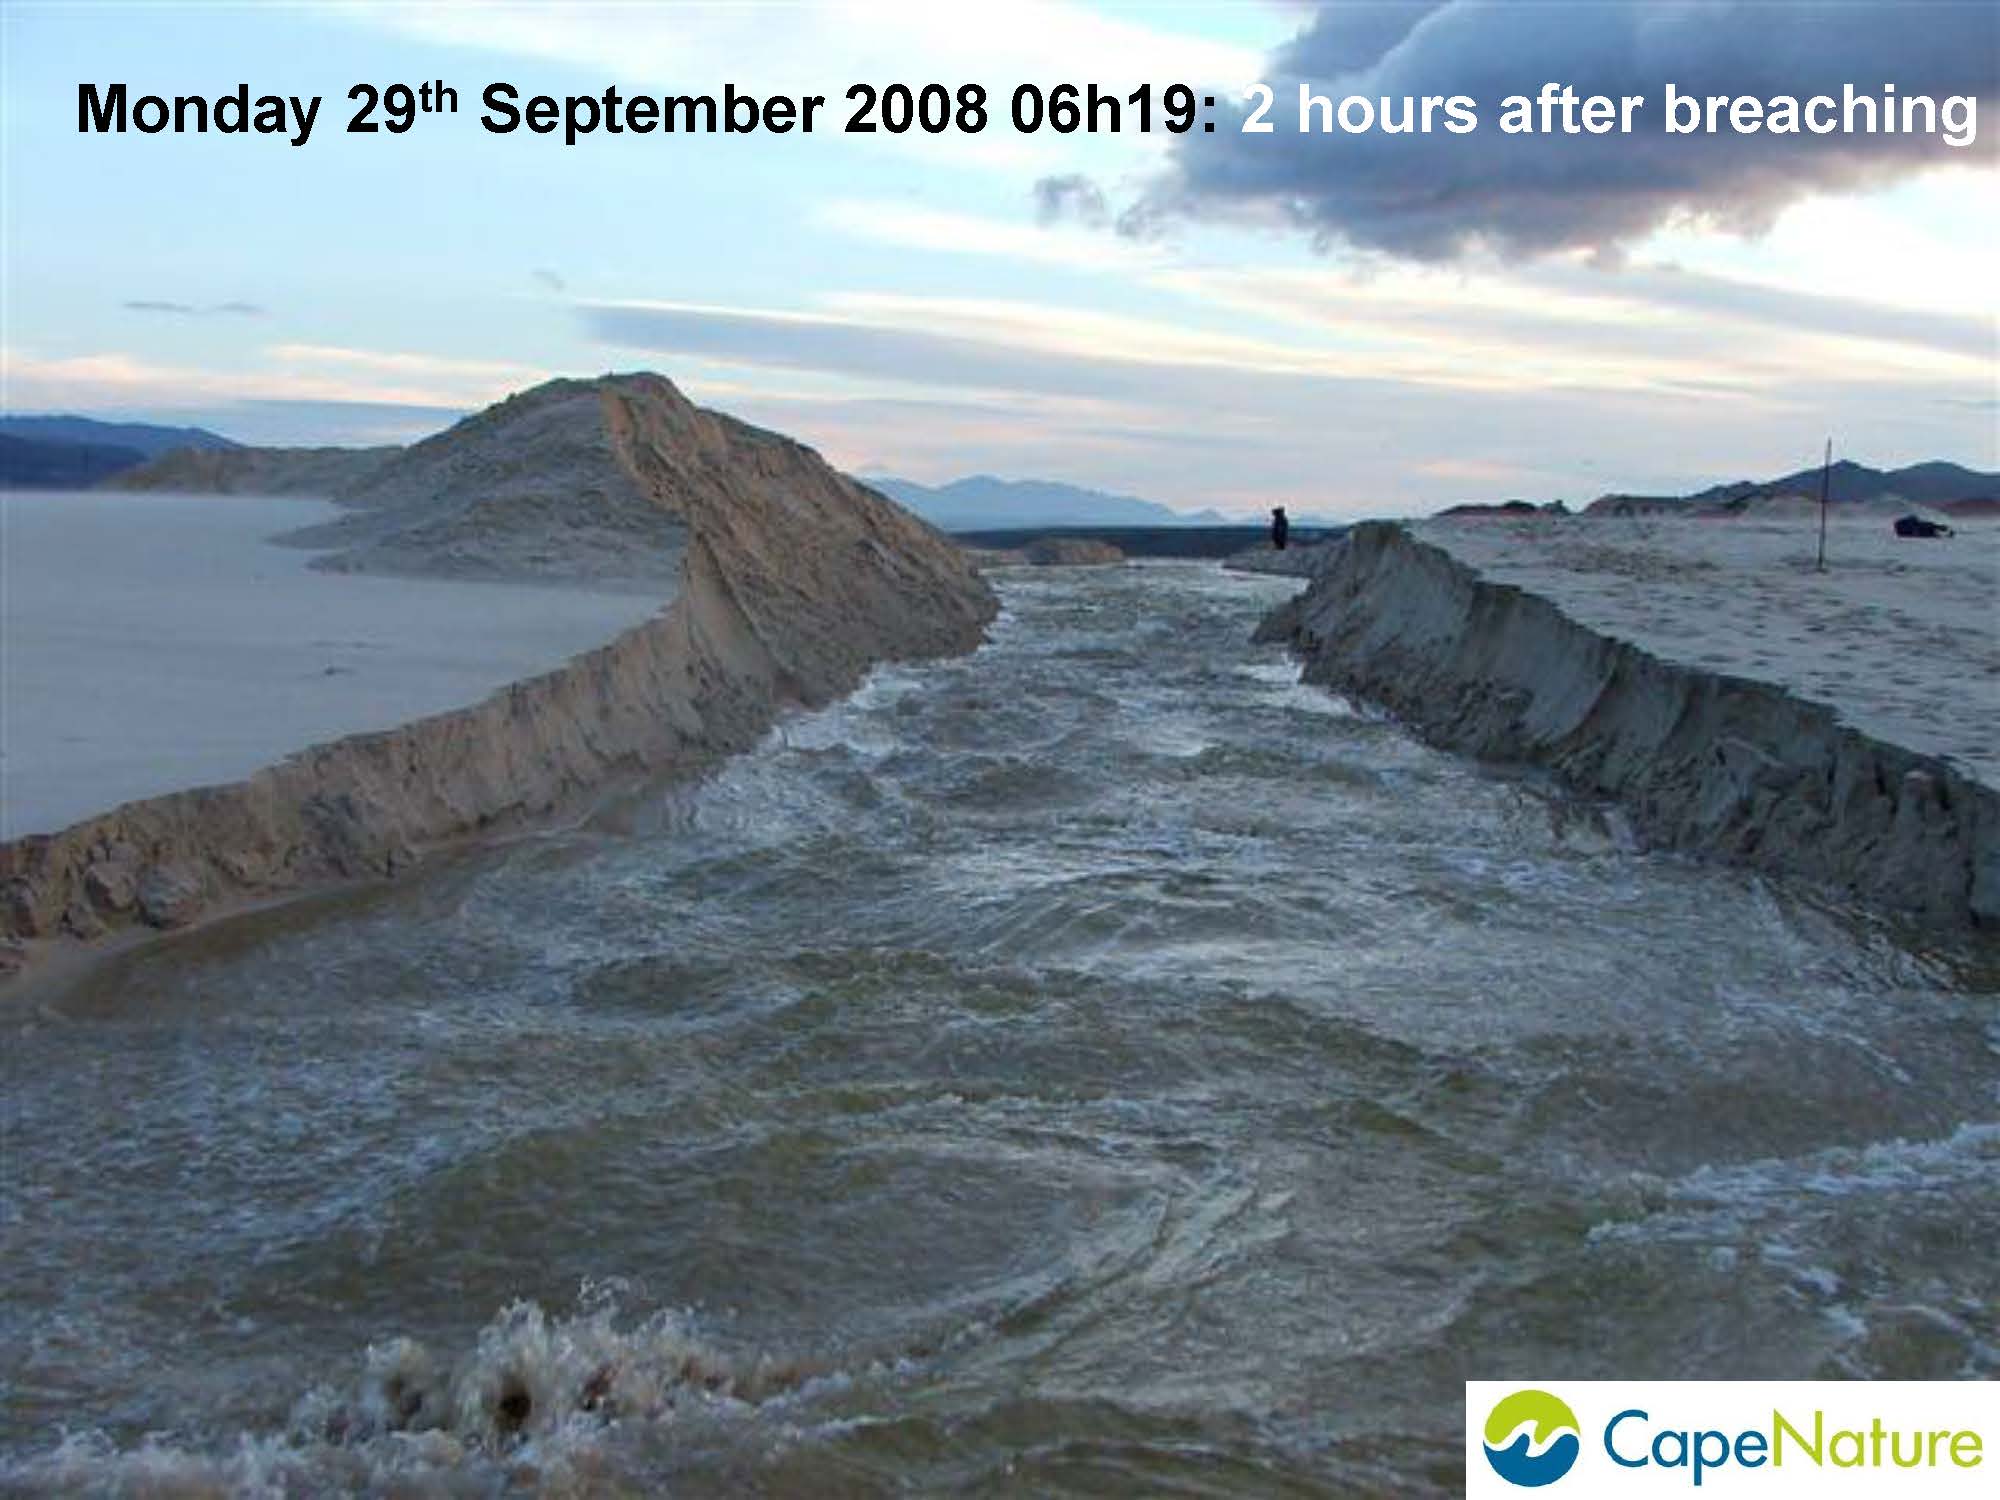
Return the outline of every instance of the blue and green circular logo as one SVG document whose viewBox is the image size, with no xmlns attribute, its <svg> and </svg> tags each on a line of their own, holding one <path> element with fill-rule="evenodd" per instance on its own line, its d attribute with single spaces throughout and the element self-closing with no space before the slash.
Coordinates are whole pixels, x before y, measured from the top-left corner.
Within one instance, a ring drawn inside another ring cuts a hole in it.
<svg viewBox="0 0 2000 1500">
<path fill-rule="evenodd" d="M 1570 1471 L 1580 1453 L 1580 1426 L 1571 1408 L 1556 1395 L 1533 1388 L 1512 1393 L 1496 1404 L 1486 1420 L 1483 1431 L 1485 1458 L 1502 1479 L 1520 1487 L 1542 1487 L 1557 1481 Z"/>
</svg>

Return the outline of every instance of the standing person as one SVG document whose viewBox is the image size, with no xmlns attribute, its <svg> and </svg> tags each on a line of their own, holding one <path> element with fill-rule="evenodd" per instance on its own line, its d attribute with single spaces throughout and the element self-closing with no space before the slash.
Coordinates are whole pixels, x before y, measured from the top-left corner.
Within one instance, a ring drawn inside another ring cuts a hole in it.
<svg viewBox="0 0 2000 1500">
<path fill-rule="evenodd" d="M 1289 523 L 1285 508 L 1281 506 L 1272 509 L 1271 539 L 1274 550 L 1282 551 L 1286 549 L 1289 532 Z"/>
</svg>

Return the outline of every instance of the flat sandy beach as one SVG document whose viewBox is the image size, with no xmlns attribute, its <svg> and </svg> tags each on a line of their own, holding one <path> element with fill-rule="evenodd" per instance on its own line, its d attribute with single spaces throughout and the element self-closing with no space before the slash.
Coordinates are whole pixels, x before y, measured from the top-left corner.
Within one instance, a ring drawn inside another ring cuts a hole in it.
<svg viewBox="0 0 2000 1500">
<path fill-rule="evenodd" d="M 262 539 L 339 514 L 333 505 L 311 500 L 142 494 L 19 493 L 0 496 L 0 581 L 6 645 L 0 652 L 0 838 L 51 831 L 133 799 L 237 779 L 309 745 L 474 703 L 512 681 L 553 668 L 653 615 L 665 600 L 633 592 L 334 574 L 309 568 L 312 554 Z"/>
<path fill-rule="evenodd" d="M 2000 523 L 1966 523 L 1950 540 L 1899 540 L 1881 516 L 1834 521 L 1829 531 L 1827 572 L 1814 571 L 1816 525 L 1810 518 L 1709 520 L 1643 517 L 1430 521 L 1413 528 L 1419 538 L 1440 545 L 1493 580 L 1530 590 L 1553 601 L 1578 622 L 1676 663 L 1776 683 L 1835 708 L 1847 723 L 1877 738 L 1946 759 L 1987 785 L 2000 785 Z"/>
</svg>

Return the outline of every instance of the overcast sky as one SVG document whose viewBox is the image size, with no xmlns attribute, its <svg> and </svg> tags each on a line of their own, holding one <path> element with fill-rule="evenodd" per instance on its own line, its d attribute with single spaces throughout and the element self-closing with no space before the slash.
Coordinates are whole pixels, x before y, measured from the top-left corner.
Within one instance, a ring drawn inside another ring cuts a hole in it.
<svg viewBox="0 0 2000 1500">
<path fill-rule="evenodd" d="M 1679 490 L 1811 463 L 1829 432 L 1843 454 L 1885 466 L 1938 456 L 1995 468 L 2000 187 L 1994 5 L 1537 4 L 1415 0 L 1371 6 L 1022 4 L 343 7 L 9 4 L 0 10 L 5 406 L 204 424 L 244 440 L 307 443 L 405 440 L 548 375 L 654 367 L 702 401 L 803 438 L 846 467 L 938 481 L 973 472 L 1054 478 L 1248 515 L 1283 500 L 1311 512 L 1413 511 L 1453 500 Z M 1527 139 L 1497 132 L 1498 97 L 1554 78 L 1610 93 L 1687 89 L 1770 94 L 1856 87 L 1980 96 L 1980 143 L 1958 151 L 1933 138 L 1671 138 Z M 480 90 L 499 79 L 530 93 L 818 92 L 833 101 L 813 136 L 493 136 L 479 128 Z M 79 135 L 76 86 L 89 80 L 150 92 L 326 95 L 312 139 Z M 1025 82 L 1195 83 L 1218 98 L 1214 135 L 1020 136 L 1006 124 L 1008 91 Z M 1245 83 L 1277 87 L 1281 120 L 1300 81 L 1333 94 L 1468 93 L 1481 103 L 1478 132 L 1397 139 L 1239 134 Z M 989 85 L 993 124 L 976 136 L 846 136 L 842 93 L 862 81 Z M 436 78 L 457 86 L 461 110 L 397 136 L 344 134 L 350 85 Z"/>
</svg>

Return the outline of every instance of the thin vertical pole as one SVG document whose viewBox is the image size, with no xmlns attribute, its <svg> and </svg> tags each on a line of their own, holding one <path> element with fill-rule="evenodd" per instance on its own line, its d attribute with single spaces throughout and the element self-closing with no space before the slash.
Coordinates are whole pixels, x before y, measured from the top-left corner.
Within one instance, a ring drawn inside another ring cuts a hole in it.
<svg viewBox="0 0 2000 1500">
<path fill-rule="evenodd" d="M 1830 476 L 1831 442 L 1830 436 L 1826 443 L 1819 502 L 1819 529 L 1816 571 L 1824 572 L 1826 568 L 1826 547 Z"/>
</svg>

